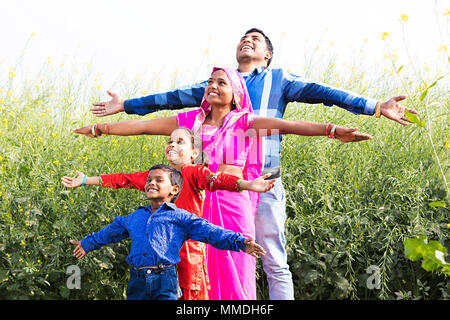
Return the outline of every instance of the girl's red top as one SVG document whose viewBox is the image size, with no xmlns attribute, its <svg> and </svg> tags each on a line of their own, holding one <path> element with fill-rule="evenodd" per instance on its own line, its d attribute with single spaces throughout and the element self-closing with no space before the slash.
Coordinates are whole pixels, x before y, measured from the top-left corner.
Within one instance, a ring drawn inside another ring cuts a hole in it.
<svg viewBox="0 0 450 320">
<path fill-rule="evenodd" d="M 204 216 L 202 210 L 204 197 L 202 190 L 214 191 L 218 190 L 239 191 L 238 177 L 222 173 L 212 173 L 208 168 L 201 165 L 186 165 L 182 167 L 183 185 L 180 193 L 175 203 L 178 208 L 184 209 L 200 217 Z M 204 282 L 209 288 L 209 283 L 206 266 L 206 248 L 204 243 L 188 240 L 184 245 L 180 251 L 180 256 L 181 260 L 178 264 L 178 274 L 180 287 L 192 290 L 200 290 Z M 145 172 L 106 174 L 100 176 L 102 180 L 102 186 L 106 188 L 132 188 L 144 191 L 146 182 L 148 175 L 148 171 Z"/>
</svg>

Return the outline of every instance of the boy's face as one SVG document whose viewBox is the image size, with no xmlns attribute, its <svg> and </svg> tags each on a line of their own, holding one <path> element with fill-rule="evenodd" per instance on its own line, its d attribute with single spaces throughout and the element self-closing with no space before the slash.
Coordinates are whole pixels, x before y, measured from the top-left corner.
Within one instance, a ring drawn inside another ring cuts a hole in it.
<svg viewBox="0 0 450 320">
<path fill-rule="evenodd" d="M 175 186 L 172 185 L 170 179 L 170 173 L 167 172 L 161 169 L 152 169 L 149 173 L 145 187 L 145 190 L 147 198 L 153 200 L 161 200 L 165 202 L 171 202 L 171 199 L 177 194 L 179 190 L 179 186 L 175 185 Z"/>
<path fill-rule="evenodd" d="M 240 40 L 237 47 L 236 52 L 236 58 L 239 63 L 242 60 L 248 59 L 261 61 L 267 63 L 267 62 L 273 54 L 269 51 L 268 51 L 264 36 L 258 32 L 252 32 L 243 36 Z"/>
</svg>

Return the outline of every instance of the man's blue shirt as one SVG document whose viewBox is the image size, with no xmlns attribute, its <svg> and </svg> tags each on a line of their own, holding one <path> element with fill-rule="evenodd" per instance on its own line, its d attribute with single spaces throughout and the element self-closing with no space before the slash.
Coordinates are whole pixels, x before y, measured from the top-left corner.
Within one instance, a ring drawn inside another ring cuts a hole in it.
<svg viewBox="0 0 450 320">
<path fill-rule="evenodd" d="M 355 114 L 362 114 L 373 115 L 377 100 L 361 96 L 351 92 L 315 82 L 308 81 L 283 69 L 269 69 L 262 67 L 258 67 L 247 76 L 244 76 L 254 111 L 259 116 L 283 118 L 288 102 L 321 103 L 327 106 L 335 105 L 345 109 Z M 160 93 L 134 99 L 126 100 L 123 105 L 126 113 L 143 115 L 165 109 L 180 109 L 188 107 L 199 107 L 207 85 L 207 81 L 183 87 L 164 93 Z M 264 162 L 264 170 L 280 166 L 281 135 L 275 135 L 264 138 L 263 146 Z"/>
<path fill-rule="evenodd" d="M 172 203 L 163 203 L 153 214 L 150 206 L 142 206 L 128 216 L 119 216 L 109 225 L 97 232 L 83 238 L 81 245 L 86 253 L 99 248 L 104 245 L 122 240 L 126 238 L 131 238 L 131 247 L 126 262 L 132 266 L 137 268 L 150 266 L 175 264 L 180 261 L 179 252 L 184 242 L 189 239 L 208 243 L 221 250 L 245 251 L 244 241 L 245 237 L 239 234 L 212 224 L 206 220 L 177 207 Z"/>
</svg>

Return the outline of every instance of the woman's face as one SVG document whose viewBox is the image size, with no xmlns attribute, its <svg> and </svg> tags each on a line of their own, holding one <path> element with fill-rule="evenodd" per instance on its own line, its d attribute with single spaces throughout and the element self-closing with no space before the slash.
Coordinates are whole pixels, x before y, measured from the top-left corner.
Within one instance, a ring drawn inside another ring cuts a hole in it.
<svg viewBox="0 0 450 320">
<path fill-rule="evenodd" d="M 199 151 L 193 149 L 192 140 L 190 134 L 186 130 L 180 129 L 175 129 L 172 133 L 165 148 L 165 154 L 166 158 L 172 165 L 187 164 L 192 164 L 194 160 L 198 155 Z"/>
<path fill-rule="evenodd" d="M 213 72 L 211 76 L 208 80 L 208 84 L 205 90 L 206 100 L 210 105 L 215 106 L 215 105 L 220 106 L 230 105 L 231 107 L 233 96 L 233 90 L 227 75 L 223 70 L 218 70 Z"/>
</svg>

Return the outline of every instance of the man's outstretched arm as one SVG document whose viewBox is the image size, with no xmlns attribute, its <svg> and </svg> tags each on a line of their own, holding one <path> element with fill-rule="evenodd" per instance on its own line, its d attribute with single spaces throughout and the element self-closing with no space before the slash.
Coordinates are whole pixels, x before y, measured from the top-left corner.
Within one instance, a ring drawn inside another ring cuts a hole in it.
<svg viewBox="0 0 450 320">
<path fill-rule="evenodd" d="M 93 107 L 90 111 L 98 117 L 102 117 L 125 111 L 128 114 L 133 114 L 146 115 L 146 114 L 162 110 L 175 110 L 192 107 L 196 107 L 200 106 L 204 93 L 207 82 L 205 81 L 189 86 L 181 87 L 177 89 L 163 93 L 159 93 L 137 98 L 125 100 L 115 93 L 108 91 L 108 94 L 111 98 L 111 100 L 103 102 L 97 102 L 93 103 Z"/>
<path fill-rule="evenodd" d="M 356 114 L 374 115 L 378 117 L 382 115 L 389 119 L 397 122 L 403 125 L 407 125 L 409 121 L 406 117 L 404 112 L 405 110 L 414 114 L 419 114 L 416 110 L 402 106 L 399 102 L 407 98 L 404 96 L 397 96 L 383 102 L 341 89 L 336 88 L 320 83 L 308 81 L 292 74 L 288 72 L 284 71 L 282 78 L 284 82 L 284 93 L 287 101 L 292 101 L 308 103 L 322 103 L 328 106 L 336 105 L 349 111 Z"/>
</svg>

